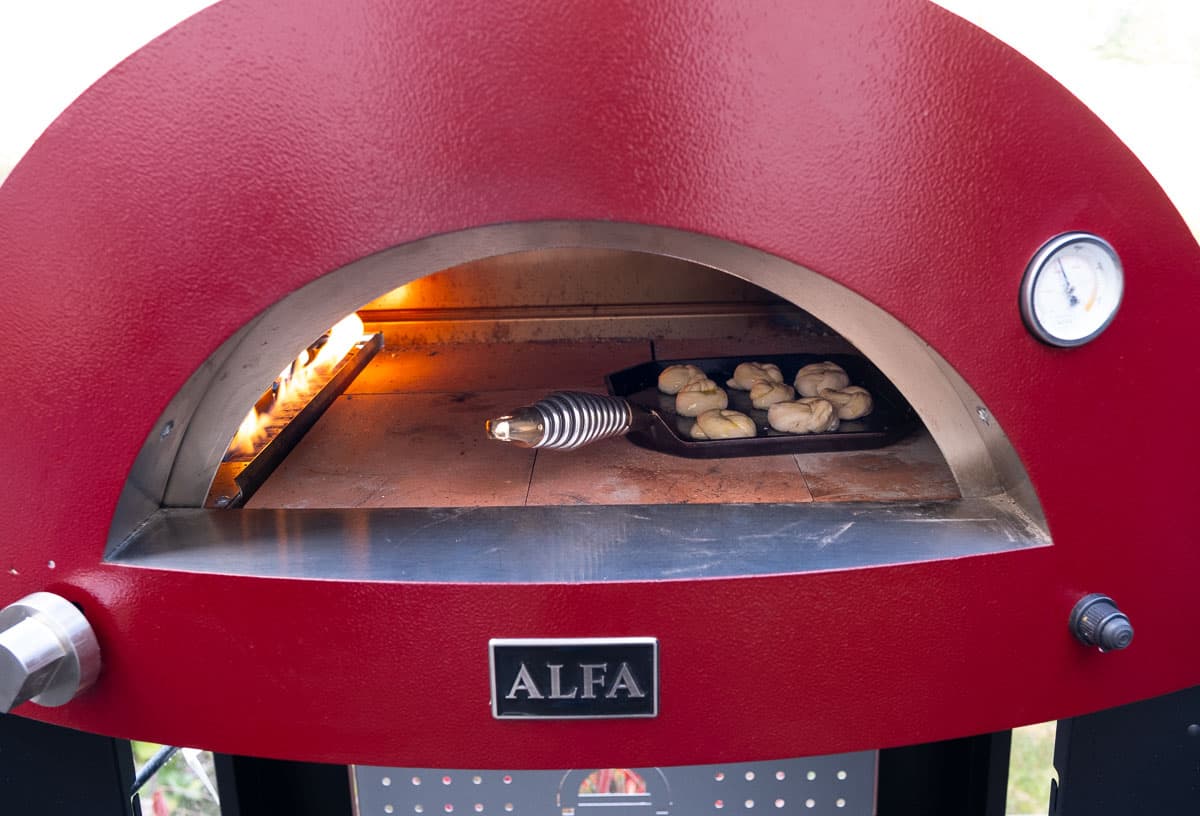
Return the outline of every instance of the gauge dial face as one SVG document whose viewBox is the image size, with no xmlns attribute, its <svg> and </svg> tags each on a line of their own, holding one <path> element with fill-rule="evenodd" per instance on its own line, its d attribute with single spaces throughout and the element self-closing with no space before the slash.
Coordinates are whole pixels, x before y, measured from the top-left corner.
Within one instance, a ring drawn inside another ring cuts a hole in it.
<svg viewBox="0 0 1200 816">
<path fill-rule="evenodd" d="M 1122 265 L 1114 249 L 1103 239 L 1087 233 L 1068 233 L 1054 238 L 1041 248 L 1030 263 L 1022 285 L 1020 303 L 1022 315 L 1029 329 L 1038 339 L 1053 345 L 1067 347 L 1082 345 L 1098 336 L 1114 318 L 1122 298 L 1124 285 Z"/>
</svg>

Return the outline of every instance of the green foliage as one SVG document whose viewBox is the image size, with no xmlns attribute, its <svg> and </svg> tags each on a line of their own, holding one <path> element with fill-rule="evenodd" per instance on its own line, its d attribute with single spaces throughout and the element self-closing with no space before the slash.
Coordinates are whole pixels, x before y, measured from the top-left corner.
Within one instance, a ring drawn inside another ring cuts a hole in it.
<svg viewBox="0 0 1200 816">
<path fill-rule="evenodd" d="M 1048 722 L 1014 729 L 1013 733 L 1006 807 L 1006 813 L 1012 816 L 1034 816 L 1048 814 L 1050 781 L 1055 775 L 1053 768 L 1053 753 L 1056 730 L 1056 722 Z"/>
<path fill-rule="evenodd" d="M 220 816 L 220 809 L 201 780 L 188 765 L 183 756 L 182 752 L 178 752 L 149 780 L 139 793 L 143 816 L 156 816 L 155 805 L 156 794 L 160 802 L 159 809 L 170 816 Z M 136 767 L 141 768 L 162 746 L 156 744 L 134 741 L 132 745 Z M 208 773 L 209 779 L 215 783 L 213 756 L 210 752 L 200 752 L 199 761 Z"/>
</svg>

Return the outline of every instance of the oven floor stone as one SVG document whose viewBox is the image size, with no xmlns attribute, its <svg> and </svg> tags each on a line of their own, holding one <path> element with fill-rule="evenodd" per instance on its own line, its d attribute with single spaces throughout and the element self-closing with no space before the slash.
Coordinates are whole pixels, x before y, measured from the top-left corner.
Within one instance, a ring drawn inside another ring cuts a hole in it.
<svg viewBox="0 0 1200 816">
<path fill-rule="evenodd" d="M 622 439 L 612 439 L 572 452 L 538 451 L 528 498 L 529 505 L 593 504 L 652 504 L 779 503 L 810 502 L 812 497 L 794 457 L 790 455 L 723 459 L 686 459 L 640 448 Z"/>
<path fill-rule="evenodd" d="M 521 506 L 526 502 L 535 451 L 491 442 L 482 434 L 485 419 L 537 399 L 542 391 L 518 391 L 343 395 L 328 410 L 247 504 L 248 508 Z"/>
<path fill-rule="evenodd" d="M 772 503 L 843 501 L 935 500 L 958 497 L 954 479 L 931 438 L 923 430 L 887 449 L 845 453 L 694 460 L 643 450 L 622 439 L 606 440 L 572 452 L 527 450 L 486 440 L 483 421 L 534 401 L 555 389 L 576 388 L 603 392 L 603 375 L 651 359 L 649 341 L 624 342 L 463 344 L 383 350 L 311 430 L 248 503 L 251 508 L 513 506 L 583 504 Z M 676 341 L 656 348 L 658 357 L 751 353 L 738 341 Z"/>
<path fill-rule="evenodd" d="M 924 429 L 891 446 L 877 450 L 835 453 L 812 453 L 795 456 L 815 501 L 879 501 L 940 500 L 958 498 L 960 494 L 951 472 L 930 435 Z"/>
</svg>

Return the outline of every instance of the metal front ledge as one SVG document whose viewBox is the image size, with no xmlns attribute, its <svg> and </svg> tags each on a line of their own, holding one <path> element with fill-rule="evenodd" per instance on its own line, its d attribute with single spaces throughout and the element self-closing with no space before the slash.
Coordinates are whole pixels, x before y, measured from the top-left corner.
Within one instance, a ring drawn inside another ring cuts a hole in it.
<svg viewBox="0 0 1200 816">
<path fill-rule="evenodd" d="M 962 499 L 948 502 L 795 504 L 576 506 L 394 509 L 213 510 L 171 509 L 158 511 L 110 560 L 125 565 L 196 572 L 254 576 L 445 583 L 540 583 L 708 578 L 820 571 L 961 557 L 1049 544 L 1039 528 L 1003 499 Z"/>
</svg>

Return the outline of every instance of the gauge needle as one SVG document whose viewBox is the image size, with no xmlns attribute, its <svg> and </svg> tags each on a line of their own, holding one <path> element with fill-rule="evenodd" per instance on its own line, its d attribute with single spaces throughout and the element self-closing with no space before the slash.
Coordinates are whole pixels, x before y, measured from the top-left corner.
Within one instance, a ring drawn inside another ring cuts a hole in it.
<svg viewBox="0 0 1200 816">
<path fill-rule="evenodd" d="M 1071 284 L 1067 275 L 1061 259 L 1057 262 L 1060 273 L 1063 278 L 1065 286 L 1065 291 L 1069 299 L 1069 305 L 1073 307 L 1079 303 L 1079 299 L 1075 294 L 1075 289 Z"/>
</svg>

